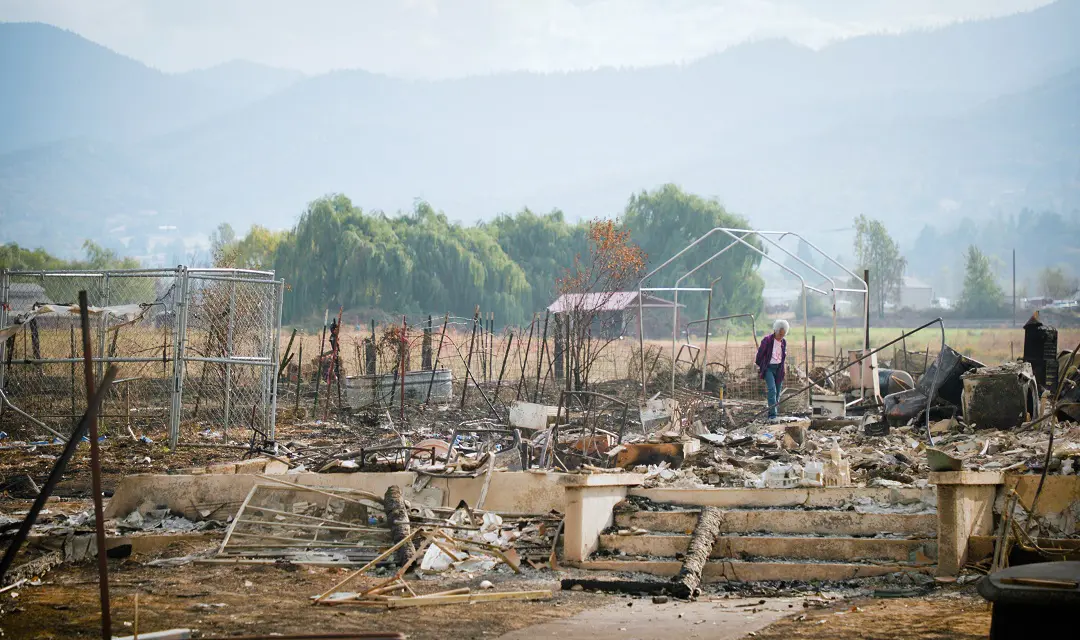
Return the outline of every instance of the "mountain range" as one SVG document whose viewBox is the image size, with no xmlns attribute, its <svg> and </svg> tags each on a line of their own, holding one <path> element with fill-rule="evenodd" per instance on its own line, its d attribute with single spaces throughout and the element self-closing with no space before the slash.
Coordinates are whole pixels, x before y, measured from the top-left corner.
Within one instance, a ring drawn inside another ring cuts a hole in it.
<svg viewBox="0 0 1080 640">
<path fill-rule="evenodd" d="M 1080 207 L 1080 18 L 1080 0 L 1062 0 L 1030 12 L 921 32 L 862 36 L 814 50 L 775 40 L 747 43 L 685 65 L 543 74 L 521 72 L 444 80 L 407 80 L 351 70 L 312 76 L 240 61 L 182 74 L 165 74 L 64 30 L 41 24 L 0 24 L 0 183 L 0 239 L 71 255 L 86 238 L 156 261 L 172 261 L 223 220 L 241 230 L 254 223 L 277 229 L 291 225 L 308 201 L 329 192 L 344 192 L 365 209 L 400 210 L 423 198 L 455 219 L 472 223 L 510 210 L 562 208 L 570 218 L 618 215 L 630 194 L 668 182 L 719 200 L 761 228 L 798 230 L 809 237 L 847 226 L 857 214 L 881 218 L 899 239 L 912 241 L 923 225 L 1028 208 L 1072 211 Z"/>
</svg>

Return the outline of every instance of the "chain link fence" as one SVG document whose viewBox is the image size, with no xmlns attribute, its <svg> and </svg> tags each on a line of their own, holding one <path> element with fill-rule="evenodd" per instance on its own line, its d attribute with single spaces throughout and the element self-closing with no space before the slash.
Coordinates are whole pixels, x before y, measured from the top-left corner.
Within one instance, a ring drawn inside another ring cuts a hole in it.
<svg viewBox="0 0 1080 640">
<path fill-rule="evenodd" d="M 0 272 L 0 328 L 19 324 L 19 330 L 0 345 L 0 428 L 16 436 L 65 435 L 85 410 L 86 402 L 81 331 L 77 305 L 78 292 L 85 289 L 91 309 L 92 346 L 96 375 L 101 376 L 106 365 L 117 364 L 120 373 L 101 410 L 101 429 L 106 435 L 142 433 L 153 439 L 167 437 L 171 446 L 177 446 L 182 427 L 220 431 L 227 442 L 230 426 L 256 430 L 273 439 L 277 354 L 282 286 L 272 272 L 178 268 L 145 270 Z"/>
</svg>

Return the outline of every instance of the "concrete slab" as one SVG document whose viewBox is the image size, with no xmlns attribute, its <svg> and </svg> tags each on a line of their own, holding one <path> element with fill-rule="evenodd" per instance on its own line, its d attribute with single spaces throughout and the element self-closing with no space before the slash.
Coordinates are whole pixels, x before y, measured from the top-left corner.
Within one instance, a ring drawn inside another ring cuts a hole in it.
<svg viewBox="0 0 1080 640">
<path fill-rule="evenodd" d="M 716 539 L 710 558 L 737 558 L 741 557 L 776 558 L 834 561 L 867 560 L 871 559 L 901 562 L 915 562 L 920 553 L 931 559 L 936 557 L 936 539 L 885 539 L 838 537 L 723 536 Z M 675 557 L 686 552 L 690 539 L 689 535 L 657 535 L 625 536 L 601 535 L 600 549 L 621 552 L 631 556 Z"/>
<path fill-rule="evenodd" d="M 724 512 L 724 521 L 721 527 L 721 533 L 747 533 L 754 532 L 808 534 L 828 534 L 840 536 L 871 536 L 881 533 L 895 533 L 915 537 L 934 537 L 937 532 L 937 514 L 891 514 L 861 513 L 850 511 L 810 511 L 777 509 L 773 510 L 729 510 Z M 691 533 L 697 524 L 698 510 L 685 511 L 616 513 L 615 524 L 620 527 L 638 527 L 652 532 Z"/>
<path fill-rule="evenodd" d="M 704 582 L 740 581 L 745 582 L 770 581 L 807 581 L 812 580 L 837 581 L 886 575 L 898 572 L 933 573 L 935 567 L 898 564 L 869 564 L 801 562 L 749 562 L 725 560 L 707 562 L 702 574 Z M 683 564 L 678 561 L 603 561 L 595 560 L 572 564 L 578 569 L 619 573 L 644 573 L 664 577 L 672 577 L 678 573 Z"/>
<path fill-rule="evenodd" d="M 728 599 L 713 601 L 653 603 L 647 598 L 633 598 L 631 606 L 621 603 L 583 612 L 575 616 L 526 628 L 500 636 L 498 640 L 534 640 L 542 638 L 556 638 L 560 640 L 666 640 L 673 638 L 707 638 L 713 640 L 732 640 L 760 630 L 772 623 L 801 609 L 801 600 L 785 598 L 769 599 L 762 605 L 755 605 L 760 599 Z"/>
<path fill-rule="evenodd" d="M 631 495 L 646 497 L 657 502 L 702 506 L 714 506 L 722 508 L 773 508 L 788 507 L 833 508 L 850 503 L 857 498 L 869 498 L 881 504 L 909 504 L 923 501 L 933 504 L 935 497 L 934 488 L 900 487 L 896 488 L 878 487 L 869 488 L 851 487 L 824 487 L 818 488 L 767 489 L 761 488 L 719 488 L 689 489 L 667 488 L 633 489 Z"/>
<path fill-rule="evenodd" d="M 963 471 L 930 472 L 928 476 L 928 482 L 933 485 L 995 485 L 1004 483 L 1005 473 L 994 471 Z"/>
</svg>

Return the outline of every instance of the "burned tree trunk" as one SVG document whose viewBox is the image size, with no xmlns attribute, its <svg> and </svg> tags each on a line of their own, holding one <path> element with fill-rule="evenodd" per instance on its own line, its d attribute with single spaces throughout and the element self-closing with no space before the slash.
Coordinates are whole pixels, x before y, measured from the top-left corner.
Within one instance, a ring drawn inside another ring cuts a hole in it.
<svg viewBox="0 0 1080 640">
<path fill-rule="evenodd" d="M 391 533 L 392 542 L 395 544 L 409 536 L 411 527 L 407 509 L 400 486 L 393 485 L 387 488 L 384 498 L 384 505 L 388 523 Z M 395 552 L 395 561 L 398 566 L 404 566 L 415 553 L 414 543 L 410 542 L 404 545 Z"/>
<path fill-rule="evenodd" d="M 681 598 L 691 598 L 700 593 L 701 575 L 711 553 L 717 535 L 724 518 L 722 510 L 714 507 L 703 507 L 689 544 L 683 565 L 678 575 L 672 578 L 672 591 L 675 596 Z"/>
</svg>

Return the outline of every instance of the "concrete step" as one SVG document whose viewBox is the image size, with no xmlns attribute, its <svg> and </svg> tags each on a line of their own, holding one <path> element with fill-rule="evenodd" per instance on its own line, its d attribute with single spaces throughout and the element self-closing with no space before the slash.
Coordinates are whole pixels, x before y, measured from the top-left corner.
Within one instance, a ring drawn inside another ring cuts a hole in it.
<svg viewBox="0 0 1080 640">
<path fill-rule="evenodd" d="M 712 558 L 776 558 L 833 561 L 868 560 L 868 559 L 915 563 L 922 559 L 936 560 L 936 541 L 931 539 L 887 539 L 836 537 L 725 536 L 717 538 L 711 554 Z M 622 552 L 629 556 L 674 557 L 687 551 L 690 535 L 647 535 L 631 536 L 603 534 L 600 539 L 600 549 L 614 552 Z"/>
<path fill-rule="evenodd" d="M 900 572 L 933 574 L 935 565 L 918 566 L 892 563 L 880 564 L 789 562 L 751 562 L 720 560 L 707 563 L 703 571 L 702 579 L 705 583 L 731 581 L 751 582 L 764 581 L 838 581 L 879 576 Z M 676 576 L 683 563 L 676 561 L 618 561 L 594 560 L 573 564 L 574 567 L 586 570 L 625 573 L 644 573 L 664 577 Z"/>
<path fill-rule="evenodd" d="M 851 503 L 855 500 L 868 498 L 879 504 L 910 504 L 922 501 L 932 505 L 936 503 L 935 487 L 929 486 L 925 488 L 911 487 L 873 487 L 867 488 L 851 487 L 797 488 L 786 489 L 748 488 L 712 488 L 692 489 L 670 488 L 632 489 L 630 495 L 645 497 L 656 502 L 696 506 L 713 506 L 723 508 L 779 508 L 783 507 L 836 508 Z"/>
<path fill-rule="evenodd" d="M 789 509 L 727 510 L 720 533 L 750 533 L 754 532 L 851 536 L 872 536 L 881 533 L 893 533 L 913 537 L 936 537 L 937 514 L 897 514 L 859 513 L 852 511 L 809 511 Z M 679 511 L 644 511 L 615 513 L 615 525 L 621 528 L 638 527 L 654 533 L 692 533 L 698 518 L 698 510 Z"/>
</svg>

